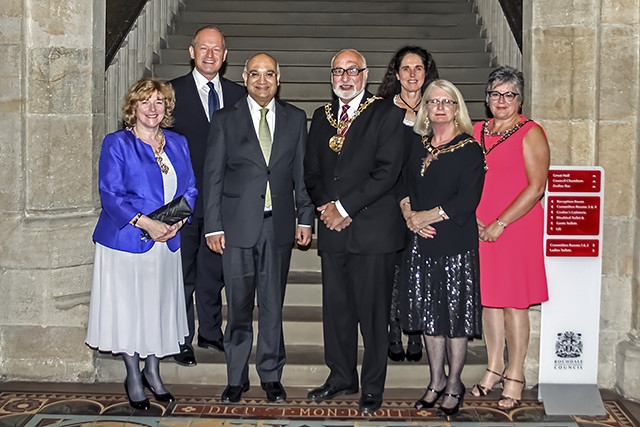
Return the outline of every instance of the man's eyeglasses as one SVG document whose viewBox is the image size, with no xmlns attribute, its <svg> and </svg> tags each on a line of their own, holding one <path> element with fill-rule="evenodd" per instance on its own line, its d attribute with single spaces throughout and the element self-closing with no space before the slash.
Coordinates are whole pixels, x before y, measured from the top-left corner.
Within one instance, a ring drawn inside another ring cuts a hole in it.
<svg viewBox="0 0 640 427">
<path fill-rule="evenodd" d="M 491 101 L 499 101 L 500 98 L 504 98 L 505 101 L 509 103 L 513 101 L 519 94 L 514 92 L 509 91 L 504 93 L 501 93 L 497 91 L 487 91 L 486 93 Z"/>
<path fill-rule="evenodd" d="M 274 71 L 269 71 L 260 73 L 256 71 L 252 71 L 247 73 L 248 76 L 252 79 L 256 80 L 260 78 L 260 77 L 264 77 L 267 79 L 274 79 L 277 75 L 278 74 Z"/>
<path fill-rule="evenodd" d="M 362 71 L 366 70 L 366 67 L 364 68 L 351 67 L 347 69 L 343 68 L 335 68 L 331 69 L 331 74 L 334 76 L 341 76 L 346 72 L 348 76 L 355 76 L 359 75 Z"/>
<path fill-rule="evenodd" d="M 441 99 L 443 100 L 435 99 L 428 99 L 426 102 L 429 107 L 431 108 L 435 108 L 441 105 L 445 108 L 450 108 L 457 104 L 457 102 L 451 99 Z"/>
</svg>

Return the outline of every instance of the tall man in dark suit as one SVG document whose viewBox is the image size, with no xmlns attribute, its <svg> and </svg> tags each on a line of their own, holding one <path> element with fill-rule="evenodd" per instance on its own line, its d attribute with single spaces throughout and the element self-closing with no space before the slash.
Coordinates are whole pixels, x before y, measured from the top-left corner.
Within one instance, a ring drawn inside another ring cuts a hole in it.
<svg viewBox="0 0 640 427">
<path fill-rule="evenodd" d="M 279 67 L 274 57 L 261 53 L 250 58 L 245 65 L 243 76 L 248 96 L 233 106 L 220 111 L 213 116 L 205 167 L 204 201 L 205 205 L 205 228 L 207 243 L 212 250 L 222 254 L 228 312 L 224 341 L 227 368 L 228 384 L 221 397 L 223 403 L 238 402 L 249 387 L 248 364 L 253 341 L 252 316 L 256 291 L 259 310 L 256 367 L 268 400 L 274 402 L 286 400 L 286 393 L 280 381 L 285 360 L 285 352 L 282 325 L 282 308 L 293 243 L 305 246 L 310 243 L 314 209 L 304 184 L 303 166 L 306 137 L 306 115 L 302 110 L 275 99 L 280 77 Z"/>
<path fill-rule="evenodd" d="M 187 138 L 198 191 L 202 195 L 203 183 L 203 167 L 211 114 L 217 109 L 235 104 L 246 92 L 243 87 L 220 76 L 219 71 L 226 58 L 227 52 L 224 35 L 215 26 L 206 26 L 196 31 L 188 50 L 195 66 L 191 73 L 170 81 L 175 91 L 176 101 L 173 115 L 175 122 L 173 129 Z M 189 329 L 189 335 L 181 347 L 181 351 L 174 358 L 177 363 L 186 366 L 195 366 L 196 360 L 192 345 L 195 332 L 194 293 L 195 294 L 198 322 L 198 346 L 223 351 L 223 343 L 221 307 L 221 291 L 223 286 L 222 263 L 220 255 L 213 252 L 206 246 L 203 228 L 204 218 L 202 197 L 198 197 L 191 223 L 184 226 L 181 231 L 181 250 L 186 304 Z"/>
<path fill-rule="evenodd" d="M 308 393 L 309 399 L 320 402 L 341 394 L 354 394 L 358 392 L 357 353 L 359 324 L 364 344 L 364 352 L 361 374 L 362 393 L 359 403 L 362 413 L 373 413 L 381 406 L 387 367 L 387 328 L 395 255 L 403 246 L 404 227 L 394 190 L 399 178 L 404 154 L 402 135 L 403 111 L 389 102 L 375 97 L 365 89 L 368 73 L 365 58 L 356 50 L 343 50 L 333 58 L 331 68 L 333 90 L 338 99 L 315 111 L 309 132 L 305 164 L 305 180 L 309 194 L 321 215 L 318 227 L 318 251 L 321 257 L 323 290 L 323 326 L 326 363 L 331 372 L 324 385 Z"/>
</svg>

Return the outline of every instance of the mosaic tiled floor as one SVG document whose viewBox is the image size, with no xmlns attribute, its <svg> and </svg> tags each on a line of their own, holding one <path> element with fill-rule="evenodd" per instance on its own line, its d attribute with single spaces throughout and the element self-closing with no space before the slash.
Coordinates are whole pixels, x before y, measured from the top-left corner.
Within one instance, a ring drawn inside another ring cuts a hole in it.
<svg viewBox="0 0 640 427">
<path fill-rule="evenodd" d="M 467 398 L 460 412 L 449 420 L 440 418 L 434 409 L 419 411 L 412 408 L 412 399 L 386 399 L 382 408 L 371 416 L 362 416 L 358 410 L 357 401 L 353 399 L 337 400 L 318 404 L 302 399 L 291 398 L 284 404 L 270 404 L 264 400 L 247 398 L 237 405 L 220 405 L 215 399 L 194 393 L 190 396 L 183 393 L 174 403 L 164 406 L 152 401 L 152 408 L 147 411 L 137 411 L 130 408 L 123 393 L 114 392 L 110 393 L 64 392 L 0 391 L 0 427 L 90 427 L 112 427 L 157 426 L 166 427 L 235 426 L 325 427 L 436 426 L 494 427 L 502 426 L 551 427 L 576 426 L 632 427 L 640 425 L 619 400 L 604 400 L 607 415 L 602 417 L 545 416 L 543 405 L 531 396 L 517 409 L 510 411 L 499 410 L 495 400 Z"/>
</svg>

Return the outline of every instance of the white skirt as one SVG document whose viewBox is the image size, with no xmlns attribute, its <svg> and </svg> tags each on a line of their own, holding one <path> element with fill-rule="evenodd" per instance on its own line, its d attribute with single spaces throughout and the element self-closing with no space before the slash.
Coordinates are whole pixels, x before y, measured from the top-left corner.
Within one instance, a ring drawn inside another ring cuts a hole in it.
<svg viewBox="0 0 640 427">
<path fill-rule="evenodd" d="M 179 353 L 179 345 L 183 343 L 188 332 L 180 250 L 172 253 L 165 243 L 155 243 L 149 252 L 138 254 L 118 251 L 96 243 L 94 273 L 86 344 L 91 347 L 103 351 L 133 355 L 137 353 L 143 358 L 149 355 L 163 357 Z"/>
</svg>

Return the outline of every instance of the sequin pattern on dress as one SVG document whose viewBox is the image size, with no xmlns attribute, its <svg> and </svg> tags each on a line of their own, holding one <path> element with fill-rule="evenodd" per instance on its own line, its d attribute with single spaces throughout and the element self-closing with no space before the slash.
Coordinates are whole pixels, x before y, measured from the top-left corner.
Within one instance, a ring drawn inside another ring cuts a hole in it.
<svg viewBox="0 0 640 427">
<path fill-rule="evenodd" d="M 440 257 L 428 257 L 420 254 L 418 246 L 419 236 L 414 235 L 410 247 L 406 251 L 400 266 L 400 277 L 407 278 L 399 283 L 401 321 L 404 330 L 408 332 L 421 331 L 428 335 L 440 335 L 452 337 L 480 337 L 482 333 L 481 324 L 481 309 L 479 289 L 479 259 L 477 250 L 470 250 L 460 254 Z"/>
</svg>

